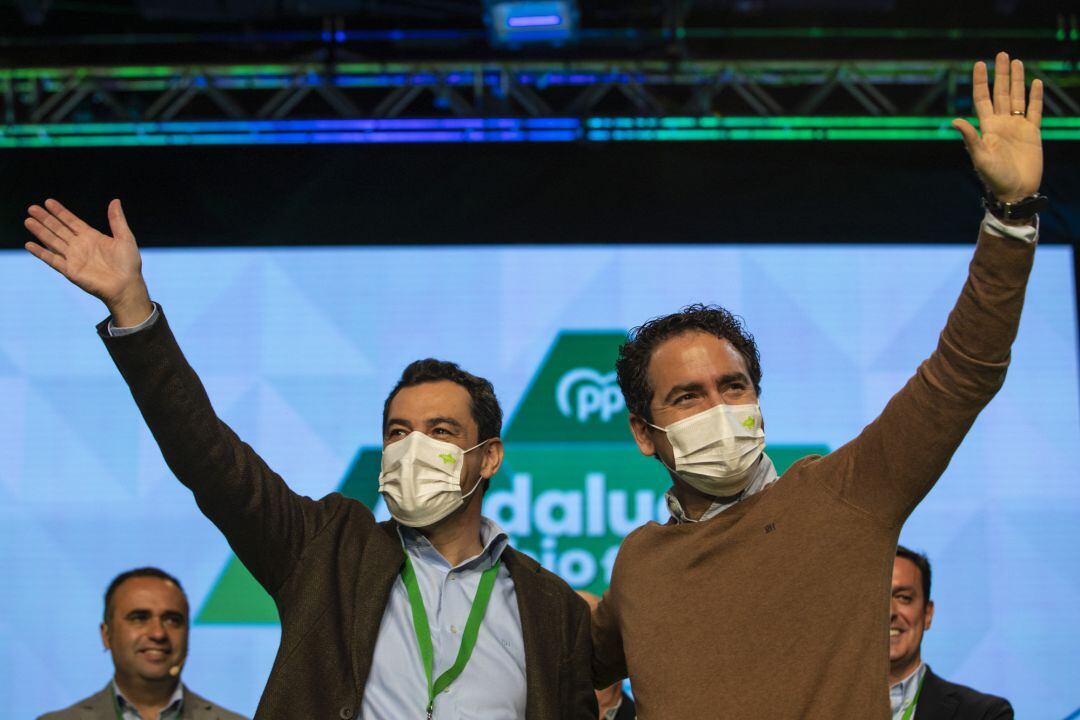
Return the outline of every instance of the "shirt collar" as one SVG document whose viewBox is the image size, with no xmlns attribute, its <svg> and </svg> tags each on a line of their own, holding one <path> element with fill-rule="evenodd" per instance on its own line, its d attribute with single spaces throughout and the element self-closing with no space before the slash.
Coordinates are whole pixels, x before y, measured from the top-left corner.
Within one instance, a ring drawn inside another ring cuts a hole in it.
<svg viewBox="0 0 1080 720">
<path fill-rule="evenodd" d="M 480 516 L 480 537 L 483 547 L 481 552 L 451 568 L 448 562 L 422 533 L 412 528 L 397 523 L 398 532 L 404 548 L 412 555 L 428 562 L 443 566 L 446 570 L 473 569 L 486 570 L 499 561 L 509 541 L 507 533 L 496 523 L 488 518 Z"/>
<path fill-rule="evenodd" d="M 176 687 L 165 707 L 159 713 L 159 717 L 170 711 L 179 711 L 182 707 L 184 696 L 182 683 L 178 682 Z M 122 692 L 119 688 L 114 678 L 112 682 L 113 691 L 121 711 L 128 707 L 134 707 L 124 696 Z"/>
<path fill-rule="evenodd" d="M 890 701 L 894 717 L 898 717 L 914 700 L 923 677 L 928 666 L 920 662 L 919 666 L 904 679 L 890 687 Z"/>
<path fill-rule="evenodd" d="M 764 452 L 753 470 L 751 480 L 743 492 L 734 500 L 727 502 L 714 501 L 698 520 L 689 519 L 677 498 L 670 489 L 664 494 L 670 513 L 677 524 L 701 522 L 712 518 L 746 498 L 759 492 L 777 480 L 778 476 L 774 464 Z"/>
</svg>

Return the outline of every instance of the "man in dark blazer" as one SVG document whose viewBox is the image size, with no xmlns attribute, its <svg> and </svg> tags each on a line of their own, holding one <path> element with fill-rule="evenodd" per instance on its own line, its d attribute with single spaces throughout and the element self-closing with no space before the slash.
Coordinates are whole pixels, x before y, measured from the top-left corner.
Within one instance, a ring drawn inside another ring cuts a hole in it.
<svg viewBox="0 0 1080 720">
<path fill-rule="evenodd" d="M 894 720 L 1013 720 L 1014 714 L 1010 703 L 1002 698 L 981 693 L 965 686 L 951 683 L 934 674 L 921 658 L 921 644 L 924 632 L 931 627 L 935 604 L 931 599 L 931 568 L 926 555 L 898 546 L 893 571 L 890 625 L 890 696 Z"/>
<path fill-rule="evenodd" d="M 158 568 L 144 567 L 125 571 L 112 580 L 105 594 L 104 614 L 100 629 L 103 646 L 110 653 L 114 668 L 113 679 L 100 691 L 63 710 L 42 715 L 39 720 L 222 720 L 245 720 L 242 716 L 224 709 L 194 693 L 179 678 L 187 657 L 189 605 L 180 581 Z"/>
<path fill-rule="evenodd" d="M 480 514 L 482 493 L 502 462 L 501 413 L 490 384 L 449 363 L 423 360 L 410 366 L 383 406 L 384 452 L 380 488 L 396 521 L 377 523 L 368 507 L 334 492 L 318 501 L 298 495 L 216 416 L 200 380 L 182 355 L 161 308 L 151 302 L 141 271 L 141 256 L 117 199 L 108 206 L 111 238 L 93 229 L 53 199 L 31 207 L 25 224 L 40 244 L 28 242 L 26 249 L 105 304 L 111 316 L 97 327 L 174 475 L 193 492 L 201 511 L 222 531 L 239 558 L 275 601 L 281 621 L 281 643 L 255 718 L 427 718 L 544 719 L 597 717 L 590 673 L 591 649 L 588 607 L 564 582 L 507 545 L 506 533 Z"/>
</svg>

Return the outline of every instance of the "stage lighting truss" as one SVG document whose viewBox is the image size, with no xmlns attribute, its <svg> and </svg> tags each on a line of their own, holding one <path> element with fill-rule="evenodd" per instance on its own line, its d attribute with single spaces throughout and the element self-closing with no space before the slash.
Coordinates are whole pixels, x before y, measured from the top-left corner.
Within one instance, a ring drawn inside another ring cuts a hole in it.
<svg viewBox="0 0 1080 720">
<path fill-rule="evenodd" d="M 817 139 L 952 139 L 951 118 L 970 115 L 970 63 L 953 61 L 711 61 L 657 62 L 628 60 L 596 62 L 464 62 L 150 66 L 0 69 L 0 147 L 107 144 L 458 141 L 768 140 Z M 1071 61 L 1028 61 L 1028 74 L 1045 82 L 1045 138 L 1080 140 L 1080 67 Z"/>
</svg>

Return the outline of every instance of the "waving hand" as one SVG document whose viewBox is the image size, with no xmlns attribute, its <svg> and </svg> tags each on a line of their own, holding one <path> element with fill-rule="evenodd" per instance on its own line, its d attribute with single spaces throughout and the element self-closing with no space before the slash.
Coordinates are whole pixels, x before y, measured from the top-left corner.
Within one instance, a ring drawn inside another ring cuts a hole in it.
<svg viewBox="0 0 1080 720">
<path fill-rule="evenodd" d="M 26 242 L 26 249 L 81 289 L 103 301 L 108 308 L 116 324 L 122 326 L 139 324 L 151 314 L 152 308 L 141 272 L 141 257 L 133 235 L 127 223 L 119 200 L 112 200 L 107 211 L 112 237 L 94 229 L 55 200 L 49 199 L 41 206 L 30 206 L 24 225 L 39 242 Z"/>
<path fill-rule="evenodd" d="M 1036 193 L 1040 186 L 1043 164 L 1040 127 L 1043 107 L 1043 82 L 1037 79 L 1031 84 L 1030 97 L 1026 98 L 1023 63 L 1018 60 L 1009 60 L 1007 53 L 1001 52 L 996 56 L 993 92 L 991 97 L 985 62 L 976 62 L 973 72 L 973 102 L 979 125 L 978 131 L 965 119 L 956 119 L 951 124 L 962 133 L 964 142 L 979 175 L 998 200 L 1013 203 Z"/>
</svg>

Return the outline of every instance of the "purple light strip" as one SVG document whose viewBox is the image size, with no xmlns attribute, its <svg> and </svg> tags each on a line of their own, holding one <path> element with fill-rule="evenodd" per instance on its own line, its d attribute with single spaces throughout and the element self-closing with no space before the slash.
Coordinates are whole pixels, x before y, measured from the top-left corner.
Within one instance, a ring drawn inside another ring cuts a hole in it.
<svg viewBox="0 0 1080 720">
<path fill-rule="evenodd" d="M 536 16 L 513 16 L 508 18 L 507 23 L 508 27 L 513 28 L 548 27 L 558 26 L 562 24 L 562 18 L 558 15 L 538 15 Z"/>
</svg>

